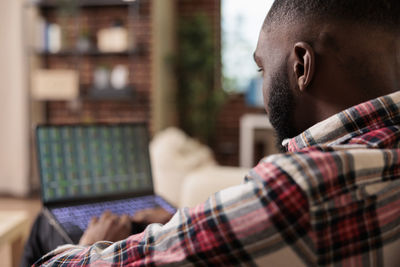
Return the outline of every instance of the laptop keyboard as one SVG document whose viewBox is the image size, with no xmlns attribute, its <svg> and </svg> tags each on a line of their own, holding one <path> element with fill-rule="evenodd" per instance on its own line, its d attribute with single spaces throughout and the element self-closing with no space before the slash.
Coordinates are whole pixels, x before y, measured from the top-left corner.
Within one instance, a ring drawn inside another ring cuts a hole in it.
<svg viewBox="0 0 400 267">
<path fill-rule="evenodd" d="M 167 203 L 159 196 L 145 196 L 143 197 L 138 197 L 130 199 L 117 200 L 98 203 L 94 203 L 51 209 L 52 212 L 62 226 L 63 226 L 67 233 L 76 232 L 77 226 L 82 232 L 87 228 L 88 224 L 92 217 L 100 217 L 104 211 L 109 210 L 116 214 L 121 215 L 126 214 L 132 216 L 138 211 L 145 209 L 153 208 L 159 206 L 163 208 L 172 214 L 176 211 L 172 206 Z"/>
</svg>

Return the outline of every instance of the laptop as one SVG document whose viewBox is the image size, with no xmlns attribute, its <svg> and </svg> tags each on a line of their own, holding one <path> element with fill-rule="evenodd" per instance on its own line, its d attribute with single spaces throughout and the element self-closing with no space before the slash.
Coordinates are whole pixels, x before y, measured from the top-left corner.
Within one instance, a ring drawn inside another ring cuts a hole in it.
<svg viewBox="0 0 400 267">
<path fill-rule="evenodd" d="M 141 123 L 125 124 L 67 125 L 41 125 L 36 128 L 37 150 L 40 175 L 42 200 L 45 215 L 67 242 L 72 243 L 78 243 L 81 236 L 87 227 L 92 217 L 99 217 L 104 211 L 109 210 L 118 215 L 126 214 L 132 215 L 141 210 L 156 207 L 161 207 L 172 214 L 176 212 L 175 208 L 162 198 L 154 193 L 148 145 L 149 137 L 146 124 Z"/>
</svg>

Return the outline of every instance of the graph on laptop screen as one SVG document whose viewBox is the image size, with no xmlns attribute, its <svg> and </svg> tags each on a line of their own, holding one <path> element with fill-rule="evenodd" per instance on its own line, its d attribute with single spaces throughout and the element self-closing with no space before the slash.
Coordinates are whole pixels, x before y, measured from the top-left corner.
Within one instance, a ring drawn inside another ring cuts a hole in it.
<svg viewBox="0 0 400 267">
<path fill-rule="evenodd" d="M 91 197 L 95 196 L 139 191 L 152 189 L 152 183 L 148 152 L 147 133 L 144 125 L 128 125 L 100 126 L 42 126 L 38 128 L 37 133 L 42 184 L 43 198 L 45 202 L 80 197 Z"/>
</svg>

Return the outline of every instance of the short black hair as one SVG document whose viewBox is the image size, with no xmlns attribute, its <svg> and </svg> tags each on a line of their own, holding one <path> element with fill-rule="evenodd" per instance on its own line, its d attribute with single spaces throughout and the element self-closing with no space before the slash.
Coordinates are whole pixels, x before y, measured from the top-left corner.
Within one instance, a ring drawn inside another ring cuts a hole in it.
<svg viewBox="0 0 400 267">
<path fill-rule="evenodd" d="M 265 24 L 269 24 L 275 22 L 289 22 L 304 18 L 305 19 L 309 18 L 330 19 L 342 20 L 352 22 L 369 25 L 379 26 L 389 30 L 400 31 L 400 0 L 275 0 L 266 19 Z"/>
</svg>

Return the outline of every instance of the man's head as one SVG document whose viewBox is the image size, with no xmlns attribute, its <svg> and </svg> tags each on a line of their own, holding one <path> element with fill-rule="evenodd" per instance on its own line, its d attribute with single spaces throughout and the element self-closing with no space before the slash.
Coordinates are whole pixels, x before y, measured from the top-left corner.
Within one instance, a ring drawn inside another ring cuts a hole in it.
<svg viewBox="0 0 400 267">
<path fill-rule="evenodd" d="M 256 62 L 264 72 L 264 99 L 271 121 L 277 132 L 279 141 L 285 138 L 293 137 L 318 122 L 344 109 L 376 97 L 398 90 L 400 85 L 400 0 L 276 0 L 268 14 L 261 32 L 255 56 Z"/>
</svg>

